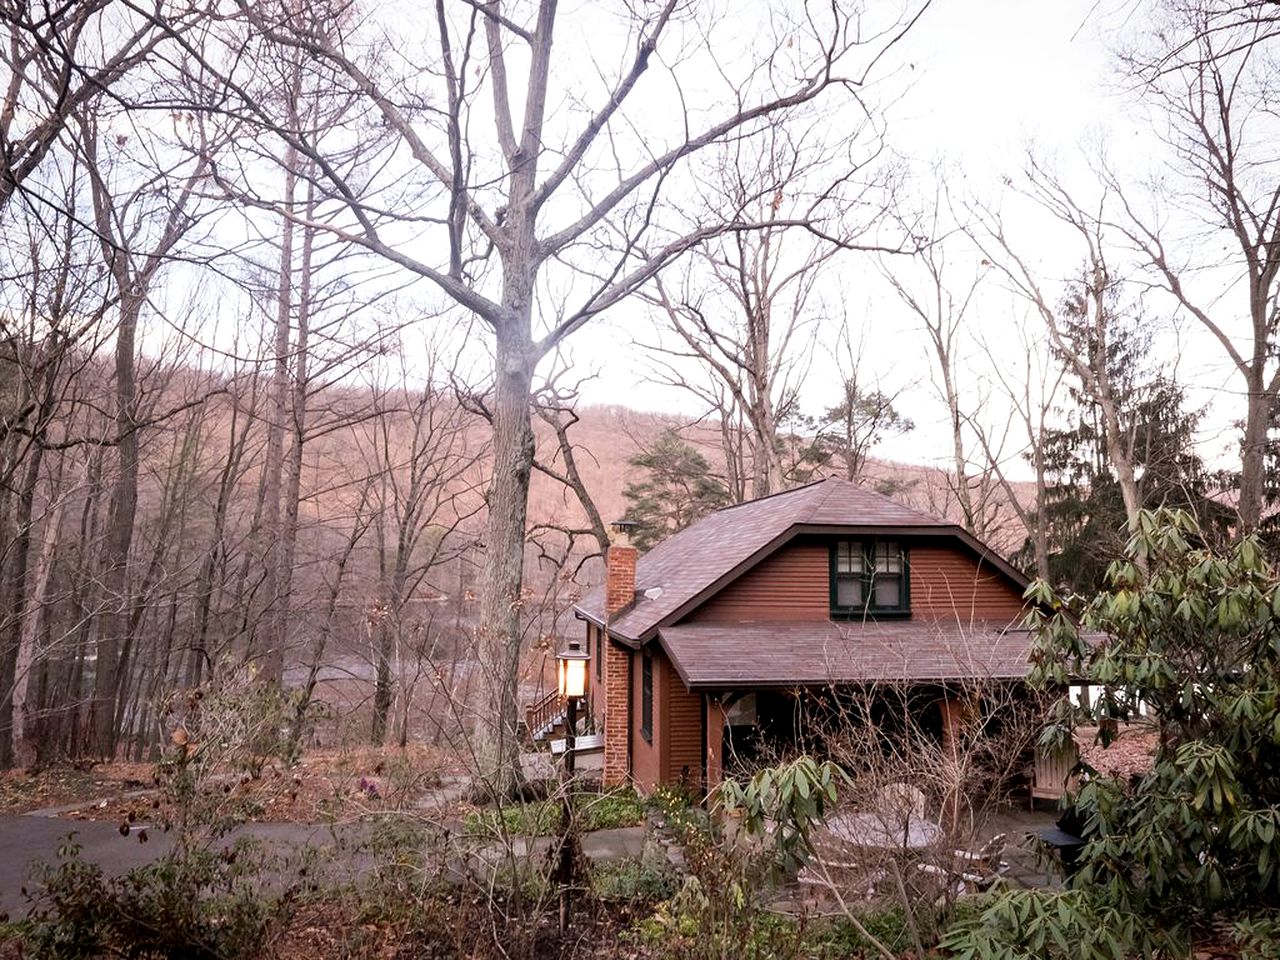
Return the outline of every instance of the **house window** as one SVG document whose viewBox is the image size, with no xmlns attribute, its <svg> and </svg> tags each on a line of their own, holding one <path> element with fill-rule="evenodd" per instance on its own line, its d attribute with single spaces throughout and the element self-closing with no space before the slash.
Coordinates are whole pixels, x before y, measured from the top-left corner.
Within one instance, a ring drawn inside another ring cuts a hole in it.
<svg viewBox="0 0 1280 960">
<path fill-rule="evenodd" d="M 833 616 L 847 618 L 867 616 L 900 616 L 909 613 L 907 565 L 905 552 L 899 542 L 886 540 L 865 541 L 855 540 L 836 541 L 832 552 L 831 591 L 831 608 Z"/>
<path fill-rule="evenodd" d="M 640 732 L 646 741 L 652 742 L 653 700 L 653 658 L 647 651 L 642 654 L 641 687 L 641 727 Z"/>
<path fill-rule="evenodd" d="M 592 633 L 594 639 L 595 669 L 597 682 L 602 680 L 605 639 L 604 631 L 593 628 Z"/>
</svg>

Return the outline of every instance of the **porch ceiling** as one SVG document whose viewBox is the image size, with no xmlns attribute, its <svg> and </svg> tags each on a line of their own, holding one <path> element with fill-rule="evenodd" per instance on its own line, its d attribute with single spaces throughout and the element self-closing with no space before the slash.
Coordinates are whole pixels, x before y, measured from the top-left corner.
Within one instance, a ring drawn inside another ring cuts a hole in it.
<svg viewBox="0 0 1280 960">
<path fill-rule="evenodd" d="M 963 624 L 906 621 L 878 623 L 702 623 L 660 628 L 659 639 L 689 689 L 721 689 L 759 687 L 819 686 L 835 683 L 971 679 L 1019 679 L 1026 676 L 1031 638 L 1028 631 L 985 622 Z"/>
</svg>

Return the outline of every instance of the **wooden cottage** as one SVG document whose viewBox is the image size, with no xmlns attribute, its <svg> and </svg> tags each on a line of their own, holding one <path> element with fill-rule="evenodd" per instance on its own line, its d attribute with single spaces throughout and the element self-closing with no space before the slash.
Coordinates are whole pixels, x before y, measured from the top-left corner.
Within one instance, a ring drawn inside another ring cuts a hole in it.
<svg viewBox="0 0 1280 960">
<path fill-rule="evenodd" d="M 962 711 L 952 696 L 958 680 L 1022 680 L 1028 670 L 1029 633 L 1021 627 L 1026 579 L 992 550 L 953 523 L 920 512 L 845 480 L 829 479 L 719 511 L 671 537 L 643 556 L 623 541 L 608 550 L 606 582 L 575 608 L 585 625 L 594 678 L 590 708 L 604 734 L 604 779 L 607 784 L 634 782 L 641 790 L 678 780 L 709 787 L 719 780 L 733 733 L 769 725 L 800 691 L 882 683 L 911 683 L 931 691 L 944 738 Z"/>
</svg>

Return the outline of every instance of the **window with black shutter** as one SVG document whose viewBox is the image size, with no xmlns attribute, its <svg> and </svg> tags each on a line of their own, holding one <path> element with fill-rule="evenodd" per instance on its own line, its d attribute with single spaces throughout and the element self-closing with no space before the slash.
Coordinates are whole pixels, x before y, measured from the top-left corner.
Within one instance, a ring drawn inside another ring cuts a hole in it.
<svg viewBox="0 0 1280 960">
<path fill-rule="evenodd" d="M 652 738 L 653 704 L 653 661 L 651 656 L 646 650 L 642 655 L 641 686 L 641 733 L 645 740 L 651 742 Z"/>
</svg>

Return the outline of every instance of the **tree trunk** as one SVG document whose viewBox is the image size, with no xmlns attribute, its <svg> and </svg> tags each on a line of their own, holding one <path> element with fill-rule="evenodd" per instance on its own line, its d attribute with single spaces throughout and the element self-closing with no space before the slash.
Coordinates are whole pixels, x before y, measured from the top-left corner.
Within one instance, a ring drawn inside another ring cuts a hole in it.
<svg viewBox="0 0 1280 960">
<path fill-rule="evenodd" d="M 1098 388 L 1096 398 L 1102 410 L 1107 454 L 1121 490 L 1130 533 L 1136 529 L 1137 516 L 1143 506 L 1135 474 L 1131 452 L 1125 445 L 1116 404 L 1111 389 L 1109 377 L 1104 369 L 1094 372 Z"/>
<path fill-rule="evenodd" d="M 1047 468 L 1045 460 L 1043 436 L 1044 432 L 1043 415 L 1039 435 L 1035 438 L 1033 458 L 1035 470 L 1036 496 L 1035 521 L 1032 536 L 1037 575 L 1041 579 L 1049 583 L 1050 575 L 1048 537 L 1048 527 L 1046 512 L 1048 499 L 1047 486 Z"/>
<path fill-rule="evenodd" d="M 36 658 L 36 649 L 45 628 L 50 579 L 68 497 L 55 490 L 56 504 L 44 520 L 41 540 L 31 577 L 31 583 L 22 617 L 21 634 L 16 658 L 12 712 L 12 725 L 16 761 L 24 764 L 34 761 L 33 726 L 30 721 L 31 709 L 28 699 L 31 671 Z"/>
<path fill-rule="evenodd" d="M 534 456 L 534 440 L 530 412 L 532 365 L 529 332 L 529 300 L 524 301 L 521 320 L 504 322 L 497 330 L 493 422 L 493 473 L 488 495 L 485 553 L 479 579 L 480 620 L 476 640 L 478 659 L 474 701 L 474 752 L 481 789 L 498 796 L 509 796 L 520 787 L 517 716 L 521 597 L 530 475 Z"/>
<path fill-rule="evenodd" d="M 968 462 L 965 452 L 959 401 L 952 374 L 950 353 L 935 339 L 951 424 L 956 495 L 960 507 L 965 529 L 977 537 L 986 531 L 979 531 L 969 485 Z"/>
<path fill-rule="evenodd" d="M 375 746 L 383 745 L 386 735 L 388 716 L 392 700 L 392 686 L 391 665 L 394 652 L 393 635 L 389 617 L 384 616 L 374 629 L 376 636 L 375 646 L 376 662 L 375 686 L 370 743 Z"/>
<path fill-rule="evenodd" d="M 1262 385 L 1262 364 L 1255 364 L 1248 372 L 1248 397 L 1241 456 L 1241 475 L 1239 509 L 1241 532 L 1246 533 L 1255 530 L 1261 519 L 1264 493 L 1265 455 L 1267 440 L 1267 434 L 1273 400 L 1267 394 Z"/>
<path fill-rule="evenodd" d="M 102 617 L 96 652 L 93 697 L 90 710 L 90 747 L 98 756 L 108 759 L 114 756 L 117 738 L 116 719 L 116 697 L 119 684 L 119 661 L 121 648 L 126 643 L 130 622 L 128 563 L 134 532 L 138 491 L 139 446 L 136 418 L 135 360 L 137 323 L 144 304 L 144 293 L 136 289 L 121 290 L 120 318 L 115 353 L 116 397 L 116 418 L 118 472 L 108 510 L 102 578 L 102 598 L 106 608 Z"/>
<path fill-rule="evenodd" d="M 15 694 L 19 680 L 17 671 L 25 616 L 28 604 L 27 585 L 34 497 L 43 458 L 43 447 L 33 443 L 17 501 L 17 509 L 14 516 L 14 539 L 7 549 L 5 585 L 6 605 L 12 614 L 5 619 L 0 637 L 0 770 L 13 766 L 15 756 L 15 734 L 19 728 L 15 722 L 17 716 Z"/>
<path fill-rule="evenodd" d="M 284 638 L 288 622 L 288 598 L 284 595 L 283 568 L 285 555 L 283 509 L 284 436 L 289 404 L 289 360 L 293 298 L 293 220 L 283 219 L 273 347 L 274 355 L 267 408 L 268 435 L 264 466 L 263 562 L 264 566 L 263 593 L 266 605 L 262 622 L 256 632 L 259 638 L 252 653 L 257 662 L 263 682 L 279 684 L 283 681 L 284 658 Z M 284 201 L 285 208 L 291 210 L 296 190 L 296 153 L 286 158 Z"/>
<path fill-rule="evenodd" d="M 759 390 L 750 413 L 753 430 L 753 476 L 752 495 L 754 499 L 780 492 L 784 486 L 782 464 L 778 448 L 777 428 L 772 406 L 772 401 L 766 390 Z"/>
<path fill-rule="evenodd" d="M 213 518 L 213 528 L 197 582 L 195 628 L 190 645 L 184 681 L 188 687 L 198 686 L 203 682 L 205 671 L 211 667 L 209 648 L 210 624 L 215 578 L 225 583 L 225 567 L 227 559 L 226 531 L 232 493 L 236 487 L 245 445 L 252 423 L 252 417 L 246 417 L 243 428 L 239 427 L 238 401 L 233 399 L 231 403 L 230 438 L 227 454 L 219 474 L 218 489 Z"/>
</svg>

